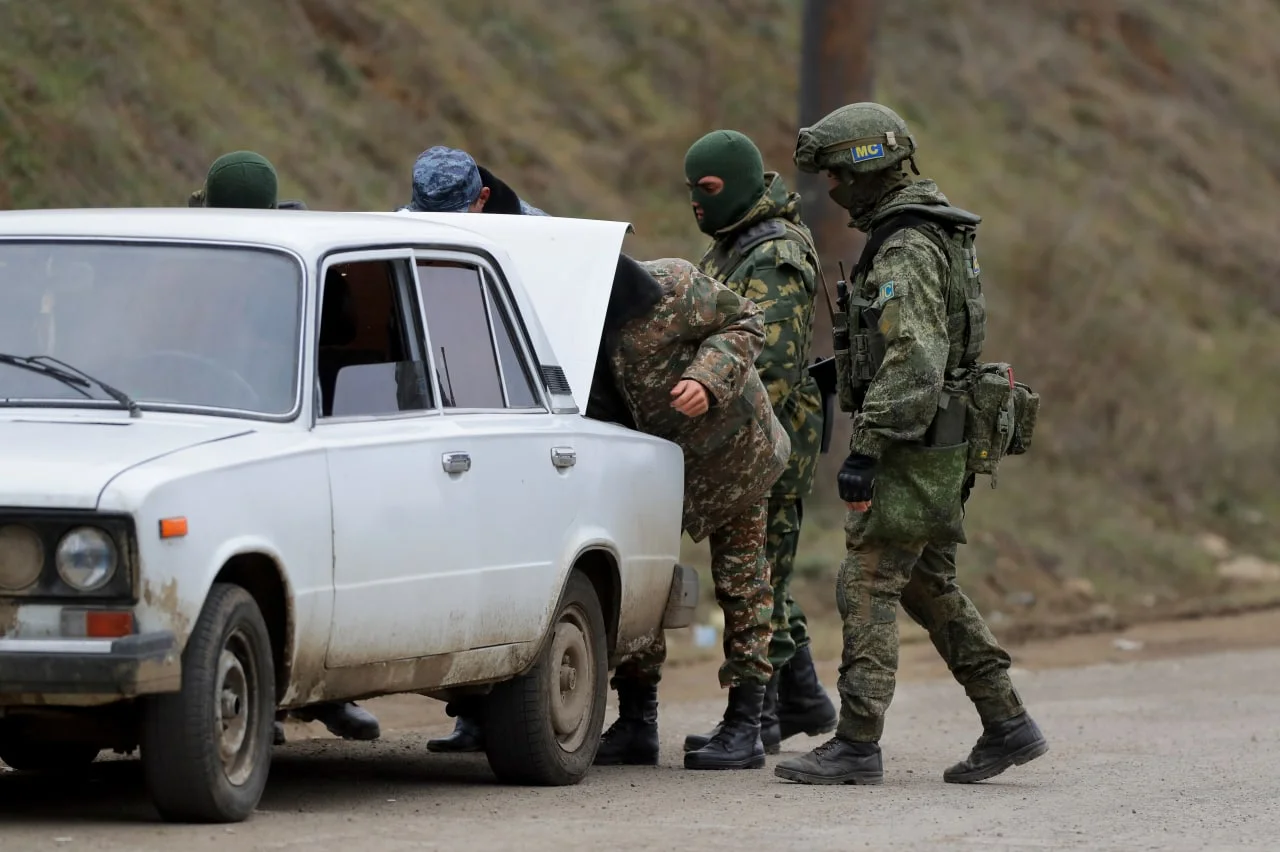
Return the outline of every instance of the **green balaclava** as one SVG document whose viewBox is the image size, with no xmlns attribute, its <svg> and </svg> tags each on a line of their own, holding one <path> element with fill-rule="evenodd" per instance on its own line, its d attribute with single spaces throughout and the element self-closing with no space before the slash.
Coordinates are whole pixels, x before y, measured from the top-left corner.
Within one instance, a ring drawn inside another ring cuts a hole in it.
<svg viewBox="0 0 1280 852">
<path fill-rule="evenodd" d="M 220 156 L 211 166 L 206 177 L 204 203 L 205 207 L 275 209 L 278 201 L 278 182 L 276 170 L 265 157 L 250 151 L 237 151 Z"/>
<path fill-rule="evenodd" d="M 690 147 L 685 156 L 685 173 L 690 185 L 691 201 L 701 206 L 705 216 L 699 224 L 699 229 L 710 236 L 740 220 L 765 193 L 764 169 L 761 155 L 755 144 L 744 134 L 731 130 L 716 130 L 703 136 Z M 708 176 L 720 177 L 724 183 L 723 189 L 715 195 L 709 194 L 697 185 L 697 181 Z"/>
</svg>

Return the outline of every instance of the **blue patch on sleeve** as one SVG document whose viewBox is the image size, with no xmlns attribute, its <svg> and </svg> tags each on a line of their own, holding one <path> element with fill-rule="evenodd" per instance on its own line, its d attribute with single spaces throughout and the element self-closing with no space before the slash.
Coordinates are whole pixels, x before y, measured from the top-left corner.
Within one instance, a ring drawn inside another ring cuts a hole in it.
<svg viewBox="0 0 1280 852">
<path fill-rule="evenodd" d="M 894 297 L 895 291 L 894 282 L 890 281 L 883 284 L 880 290 L 880 301 L 883 303 L 888 301 Z"/>
<path fill-rule="evenodd" d="M 874 143 L 876 144 L 860 145 L 854 146 L 850 149 L 853 160 L 856 163 L 885 157 L 883 143 Z"/>
</svg>

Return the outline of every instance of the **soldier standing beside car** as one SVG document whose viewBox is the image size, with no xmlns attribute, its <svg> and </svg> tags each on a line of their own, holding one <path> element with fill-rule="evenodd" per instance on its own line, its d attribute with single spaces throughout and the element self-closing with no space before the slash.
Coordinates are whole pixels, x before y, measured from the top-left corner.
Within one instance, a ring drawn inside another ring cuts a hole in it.
<svg viewBox="0 0 1280 852">
<path fill-rule="evenodd" d="M 683 528 L 696 542 L 709 537 L 716 598 L 725 616 L 724 661 L 719 673 L 720 685 L 730 690 L 723 720 L 705 746 L 684 754 L 687 769 L 740 769 L 764 767 L 759 719 L 772 669 L 768 659 L 772 597 L 765 554 L 766 514 L 769 490 L 786 467 L 791 445 L 754 365 L 765 339 L 760 309 L 682 259 L 664 259 L 640 263 L 622 254 L 615 275 L 588 412 L 617 411 L 621 401 L 637 430 L 673 441 L 683 449 L 685 480 Z M 620 664 L 610 683 L 618 691 L 619 717 L 603 736 L 594 763 L 655 765 L 658 758 L 657 691 L 666 654 L 665 639 L 660 633 L 652 646 Z"/>
<path fill-rule="evenodd" d="M 236 151 L 218 157 L 209 168 L 204 186 L 189 195 L 188 207 L 279 209 L 278 180 L 275 168 L 265 157 L 253 151 Z M 292 711 L 295 717 L 304 721 L 320 721 L 334 735 L 345 739 L 374 740 L 380 737 L 380 726 L 376 717 L 353 702 L 327 702 Z M 274 738 L 277 745 L 285 743 L 285 733 L 279 716 L 275 724 Z M 302 207 L 296 201 L 289 206 Z"/>
<path fill-rule="evenodd" d="M 695 142 L 685 155 L 685 172 L 698 228 L 714 240 L 699 263 L 699 269 L 762 308 L 766 340 L 756 363 L 774 411 L 790 438 L 791 454 L 786 473 L 773 485 L 768 508 L 767 549 L 774 603 L 769 657 L 774 670 L 766 695 L 760 734 L 767 753 L 777 753 L 781 741 L 800 732 L 812 736 L 833 731 L 838 716 L 817 676 L 811 656 L 805 615 L 789 594 L 803 513 L 802 499 L 811 492 L 823 428 L 821 400 L 816 382 L 807 370 L 811 350 L 814 300 L 821 274 L 819 258 L 811 234 L 799 215 L 800 199 L 776 172 L 765 172 L 759 148 L 744 134 L 730 130 L 715 130 Z M 685 750 L 701 748 L 715 733 L 687 736 Z"/>
<path fill-rule="evenodd" d="M 977 473 L 994 474 L 1000 455 L 1026 451 L 1039 399 L 1014 381 L 1009 365 L 978 363 L 985 334 L 985 305 L 974 243 L 979 217 L 952 206 L 931 180 L 911 181 L 903 166 L 915 171 L 915 144 L 903 119 L 880 104 L 860 103 L 842 107 L 799 133 L 794 158 L 802 172 L 829 174 L 832 200 L 849 211 L 852 226 L 869 235 L 846 294 L 841 291 L 833 327 L 841 408 L 855 413 L 850 453 L 838 475 L 838 491 L 850 509 L 846 524 L 847 552 L 835 590 L 843 622 L 844 649 L 838 685 L 842 706 L 835 737 L 807 754 L 778 763 L 777 776 L 805 783 L 879 784 L 883 776 L 879 739 L 894 690 L 898 658 L 897 603 L 922 627 L 977 709 L 984 731 L 967 758 L 943 772 L 945 782 L 968 783 L 984 780 L 1046 753 L 1047 743 L 1008 677 L 1010 658 L 956 582 L 956 547 L 963 542 L 963 507 Z"/>
</svg>

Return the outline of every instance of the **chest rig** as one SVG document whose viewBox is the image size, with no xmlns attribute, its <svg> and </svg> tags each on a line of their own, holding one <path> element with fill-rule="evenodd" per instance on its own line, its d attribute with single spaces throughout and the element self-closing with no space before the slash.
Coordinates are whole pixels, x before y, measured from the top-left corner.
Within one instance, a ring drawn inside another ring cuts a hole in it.
<svg viewBox="0 0 1280 852">
<path fill-rule="evenodd" d="M 837 304 L 832 323 L 840 409 L 853 414 L 860 406 L 862 397 L 882 364 L 886 343 L 878 324 L 884 307 L 883 295 L 867 284 L 874 258 L 886 241 L 901 230 L 912 228 L 936 245 L 946 260 L 941 276 L 946 295 L 947 327 L 949 345 L 946 369 L 948 376 L 974 366 L 980 358 L 985 337 L 986 311 L 974 241 L 980 216 L 955 207 L 939 205 L 905 205 L 873 229 L 847 282 L 837 281 Z"/>
</svg>

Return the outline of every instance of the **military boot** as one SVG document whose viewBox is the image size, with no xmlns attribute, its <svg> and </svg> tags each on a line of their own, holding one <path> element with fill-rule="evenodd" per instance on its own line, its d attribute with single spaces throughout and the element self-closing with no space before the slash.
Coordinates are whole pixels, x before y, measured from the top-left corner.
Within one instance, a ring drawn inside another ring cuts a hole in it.
<svg viewBox="0 0 1280 852">
<path fill-rule="evenodd" d="M 659 745 L 657 721 L 657 685 L 623 681 L 618 687 L 619 717 L 603 734 L 594 761 L 594 765 L 658 765 Z"/>
<path fill-rule="evenodd" d="M 380 735 L 380 726 L 376 717 L 352 702 L 327 702 L 296 710 L 292 715 L 304 721 L 320 721 L 333 735 L 350 740 L 377 740 Z"/>
<path fill-rule="evenodd" d="M 831 785 L 842 784 L 867 785 L 880 785 L 883 780 L 882 754 L 878 743 L 852 742 L 835 737 L 808 753 L 779 762 L 775 768 L 775 776 L 805 784 Z"/>
<path fill-rule="evenodd" d="M 944 771 L 943 780 L 950 783 L 973 783 L 991 778 L 1016 765 L 1022 765 L 1048 752 L 1048 744 L 1040 729 L 1025 711 L 1018 716 L 1001 722 L 985 724 L 983 733 L 966 759 Z"/>
<path fill-rule="evenodd" d="M 484 747 L 483 727 L 479 717 L 458 714 L 454 730 L 446 737 L 427 740 L 427 751 L 449 753 L 469 753 L 482 751 Z"/>
<path fill-rule="evenodd" d="M 810 646 L 806 645 L 798 650 L 789 662 L 781 670 L 778 686 L 778 700 L 777 711 L 779 726 L 779 739 L 783 740 L 800 733 L 810 736 L 814 736 L 835 731 L 838 719 L 838 713 L 818 678 L 811 655 Z"/>
<path fill-rule="evenodd" d="M 702 748 L 687 752 L 684 758 L 684 768 L 697 770 L 752 769 L 764 768 L 765 753 L 761 737 L 761 716 L 767 687 L 763 684 L 748 683 L 730 687 L 727 706 L 724 717 L 715 734 Z"/>
<path fill-rule="evenodd" d="M 779 672 L 775 671 L 767 687 L 760 717 L 761 741 L 766 754 L 776 754 L 780 752 L 781 737 L 779 727 L 778 698 Z M 689 752 L 702 748 L 719 732 L 723 723 L 718 723 L 708 733 L 687 735 L 684 742 L 684 751 Z"/>
</svg>

